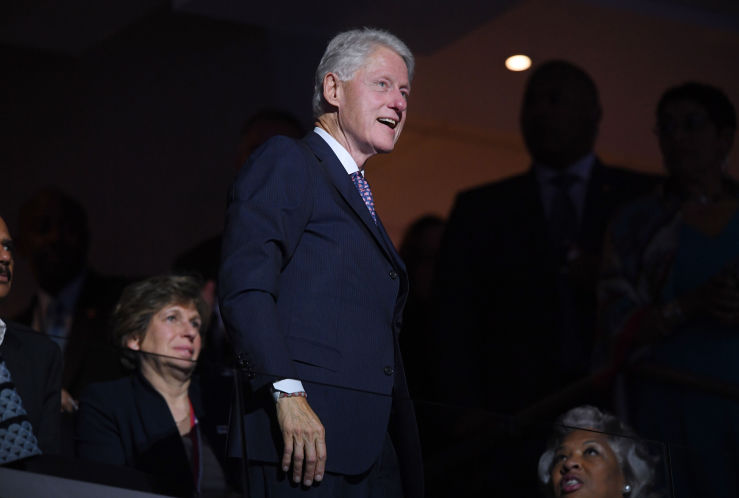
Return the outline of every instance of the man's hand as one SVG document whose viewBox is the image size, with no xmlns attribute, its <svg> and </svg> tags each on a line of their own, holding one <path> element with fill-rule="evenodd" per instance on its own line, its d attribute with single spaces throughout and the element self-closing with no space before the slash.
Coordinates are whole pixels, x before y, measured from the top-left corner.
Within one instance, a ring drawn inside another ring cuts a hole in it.
<svg viewBox="0 0 739 498">
<path fill-rule="evenodd" d="M 284 450 L 282 460 L 282 468 L 284 472 L 288 472 L 292 460 L 294 483 L 302 481 L 305 486 L 311 486 L 314 481 L 319 482 L 323 479 L 326 457 L 325 430 L 318 417 L 309 405 L 305 397 L 288 397 L 279 399 L 276 403 L 277 418 L 281 429 L 284 441 Z"/>
</svg>

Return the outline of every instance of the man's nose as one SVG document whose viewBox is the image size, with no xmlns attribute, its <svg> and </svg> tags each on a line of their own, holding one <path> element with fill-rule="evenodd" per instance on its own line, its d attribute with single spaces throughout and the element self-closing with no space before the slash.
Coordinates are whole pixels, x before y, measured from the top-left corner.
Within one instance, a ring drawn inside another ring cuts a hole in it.
<svg viewBox="0 0 739 498">
<path fill-rule="evenodd" d="M 393 101 L 391 105 L 392 108 L 397 110 L 400 112 L 404 112 L 407 108 L 407 101 L 400 89 L 396 88 L 393 93 Z"/>
</svg>

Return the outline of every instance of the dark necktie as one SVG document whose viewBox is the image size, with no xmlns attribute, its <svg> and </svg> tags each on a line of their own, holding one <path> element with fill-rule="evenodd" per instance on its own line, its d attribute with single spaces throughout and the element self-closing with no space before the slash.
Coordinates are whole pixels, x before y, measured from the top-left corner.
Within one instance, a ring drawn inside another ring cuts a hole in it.
<svg viewBox="0 0 739 498">
<path fill-rule="evenodd" d="M 582 333 L 581 314 L 572 289 L 572 283 L 569 278 L 567 265 L 572 257 L 573 251 L 579 230 L 578 214 L 570 193 L 571 187 L 581 179 L 577 176 L 569 174 L 560 174 L 549 180 L 555 188 L 555 194 L 552 200 L 550 218 L 550 227 L 552 239 L 558 260 L 562 266 L 556 280 L 560 318 L 559 330 L 560 360 L 563 378 L 559 380 L 563 382 L 570 380 L 570 376 L 583 374 L 577 366 L 585 364 L 589 361 Z"/>
<path fill-rule="evenodd" d="M 2 354 L 0 354 L 0 465 L 34 455 L 41 454 L 38 444 L 20 397 L 16 390 Z"/>
<path fill-rule="evenodd" d="M 575 205 L 570 194 L 570 189 L 579 179 L 577 176 L 569 174 L 559 174 L 551 179 L 550 183 L 556 188 L 552 199 L 549 222 L 550 228 L 550 233 L 556 249 L 564 258 L 570 246 L 576 241 L 578 233 L 578 217 Z"/>
<path fill-rule="evenodd" d="M 370 213 L 375 224 L 377 224 L 377 220 L 373 197 L 368 183 L 361 173 L 357 171 L 350 175 L 366 206 Z"/>
</svg>

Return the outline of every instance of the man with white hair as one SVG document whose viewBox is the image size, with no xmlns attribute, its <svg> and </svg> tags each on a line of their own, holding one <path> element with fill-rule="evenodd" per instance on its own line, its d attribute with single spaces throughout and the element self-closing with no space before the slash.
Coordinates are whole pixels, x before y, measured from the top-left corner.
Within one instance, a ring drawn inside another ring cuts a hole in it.
<svg viewBox="0 0 739 498">
<path fill-rule="evenodd" d="M 241 368 L 249 373 L 250 381 L 245 420 L 247 458 L 254 463 L 249 471 L 252 496 L 291 496 L 309 493 L 315 496 L 422 497 L 423 480 L 417 429 L 398 346 L 398 334 L 408 286 L 405 268 L 376 213 L 363 168 L 371 156 L 392 151 L 405 123 L 414 59 L 406 44 L 387 32 L 367 28 L 340 33 L 330 41 L 317 69 L 313 105 L 316 127 L 301 141 L 278 136 L 257 150 L 243 167 L 230 193 L 220 270 L 221 308 Z"/>
</svg>

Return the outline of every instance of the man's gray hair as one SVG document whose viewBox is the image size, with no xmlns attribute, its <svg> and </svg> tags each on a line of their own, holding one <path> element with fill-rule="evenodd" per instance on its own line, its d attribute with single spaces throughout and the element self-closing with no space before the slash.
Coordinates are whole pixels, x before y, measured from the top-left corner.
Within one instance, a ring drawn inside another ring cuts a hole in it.
<svg viewBox="0 0 739 498">
<path fill-rule="evenodd" d="M 318 117 L 325 113 L 333 110 L 333 106 L 327 103 L 323 96 L 323 81 L 326 74 L 335 73 L 341 81 L 349 81 L 377 47 L 382 46 L 388 48 L 398 54 L 404 61 L 408 71 L 409 82 L 413 77 L 415 60 L 408 47 L 396 36 L 386 31 L 366 27 L 339 33 L 329 43 L 316 70 L 312 106 L 314 117 Z"/>
<path fill-rule="evenodd" d="M 650 454 L 645 443 L 635 434 L 633 430 L 613 415 L 602 411 L 595 407 L 586 405 L 573 408 L 558 418 L 554 425 L 554 433 L 547 446 L 547 450 L 540 457 L 538 467 L 538 474 L 541 482 L 547 486 L 551 493 L 551 472 L 558 448 L 566 437 L 575 430 L 587 430 L 603 433 L 607 438 L 610 446 L 616 456 L 626 482 L 631 488 L 628 498 L 648 498 L 659 495 L 652 494 L 655 476 L 655 466 L 659 459 Z"/>
</svg>

